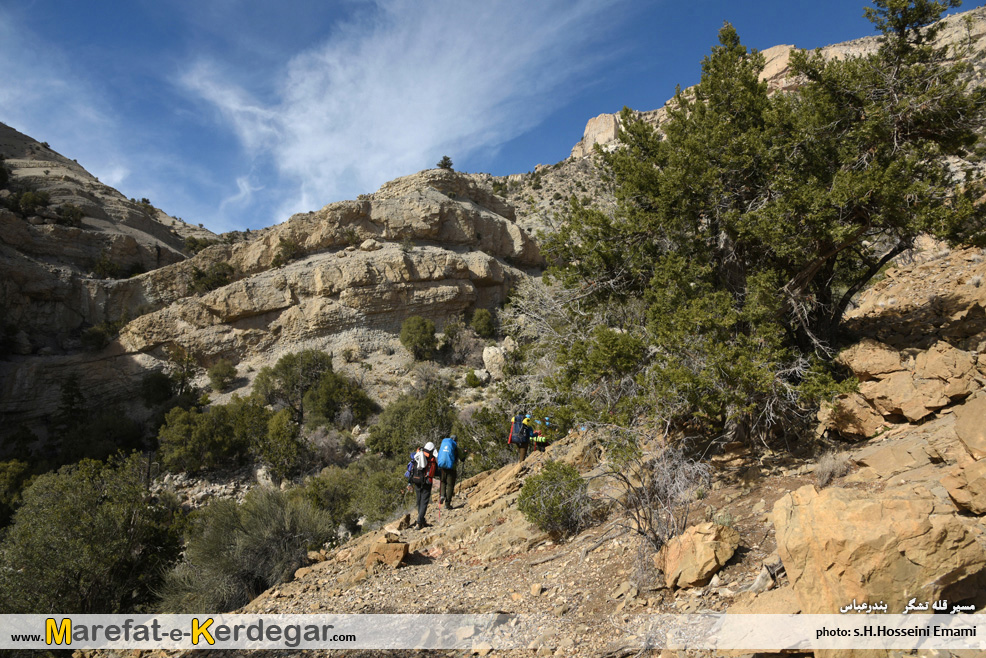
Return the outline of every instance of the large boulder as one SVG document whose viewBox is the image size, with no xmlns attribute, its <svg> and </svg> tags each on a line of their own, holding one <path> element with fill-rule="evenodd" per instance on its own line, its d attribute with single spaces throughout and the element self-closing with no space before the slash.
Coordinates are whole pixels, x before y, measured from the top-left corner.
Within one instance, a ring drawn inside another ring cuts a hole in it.
<svg viewBox="0 0 986 658">
<path fill-rule="evenodd" d="M 399 567 L 405 560 L 409 553 L 409 547 L 407 543 L 397 542 L 389 542 L 386 541 L 375 544 L 367 556 L 365 562 L 366 569 L 370 569 L 379 562 L 395 568 Z"/>
<path fill-rule="evenodd" d="M 968 401 L 955 409 L 955 431 L 959 439 L 970 455 L 977 459 L 986 457 L 986 409 L 986 396 L 980 396 Z"/>
<path fill-rule="evenodd" d="M 933 514 L 934 502 L 931 498 L 908 496 L 898 491 L 882 493 L 832 488 L 820 492 L 810 485 L 782 497 L 775 505 L 772 516 L 780 556 L 802 609 L 805 614 L 835 614 L 850 601 L 885 602 L 892 611 L 900 611 L 913 596 L 922 601 L 946 599 L 955 603 L 972 600 L 981 595 L 986 565 L 986 553 L 962 520 L 954 515 Z"/>
<path fill-rule="evenodd" d="M 850 368 L 861 382 L 879 378 L 892 373 L 904 370 L 899 351 L 878 341 L 870 339 L 865 339 L 840 353 L 836 360 Z"/>
<path fill-rule="evenodd" d="M 733 528 L 709 522 L 705 522 L 688 528 L 680 535 L 670 540 L 654 557 L 655 566 L 663 572 L 666 586 L 670 588 L 677 587 L 682 588 L 706 585 L 714 574 L 718 572 L 733 555 L 739 545 L 739 533 Z"/>
<path fill-rule="evenodd" d="M 986 514 L 986 459 L 968 464 L 962 464 L 955 467 L 941 481 L 954 503 L 960 508 L 978 515 Z"/>
<path fill-rule="evenodd" d="M 841 394 L 830 404 L 824 404 L 818 412 L 818 418 L 821 428 L 835 431 L 844 436 L 852 436 L 866 438 L 873 436 L 886 427 L 887 423 L 881 414 L 873 408 L 861 394 L 857 393 Z"/>
</svg>

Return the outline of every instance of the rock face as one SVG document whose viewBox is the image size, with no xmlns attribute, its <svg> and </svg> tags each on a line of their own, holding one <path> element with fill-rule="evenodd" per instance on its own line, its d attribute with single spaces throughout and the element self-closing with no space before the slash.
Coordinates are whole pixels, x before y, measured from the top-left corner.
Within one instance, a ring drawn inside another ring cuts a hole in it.
<svg viewBox="0 0 986 658">
<path fill-rule="evenodd" d="M 571 158 L 581 158 L 592 154 L 595 144 L 608 145 L 616 142 L 621 123 L 617 114 L 602 114 L 589 120 L 586 126 L 582 140 L 573 148 L 571 154 Z"/>
<path fill-rule="evenodd" d="M 116 282 L 111 278 L 97 278 L 90 273 L 97 270 L 100 277 L 126 277 L 134 272 L 147 271 L 184 260 L 185 237 L 216 238 L 207 230 L 189 226 L 146 203 L 127 200 L 119 192 L 103 184 L 75 162 L 7 126 L 0 123 L 0 153 L 12 175 L 6 189 L 0 190 L 0 197 L 27 191 L 46 193 L 50 199 L 49 205 L 24 212 L 0 211 L 0 305 L 5 311 L 5 321 L 22 329 L 30 341 L 18 351 L 32 353 L 44 348 L 71 348 L 72 335 L 85 326 L 119 319 L 118 308 L 105 308 L 101 301 Z M 74 205 L 78 216 L 66 216 L 64 210 Z"/>
<path fill-rule="evenodd" d="M 835 614 L 851 601 L 886 602 L 892 611 L 901 611 L 913 596 L 920 601 L 947 599 L 951 602 L 976 600 L 981 594 L 986 566 L 986 554 L 972 532 L 959 517 L 934 513 L 933 499 L 895 492 L 875 493 L 830 488 L 818 493 L 813 486 L 806 486 L 781 498 L 774 506 L 772 518 L 775 528 L 779 553 L 803 612 L 807 614 Z"/>
<path fill-rule="evenodd" d="M 655 566 L 663 571 L 667 588 L 681 588 L 701 586 L 707 584 L 714 574 L 719 571 L 734 554 L 739 545 L 740 539 L 738 532 L 733 528 L 709 522 L 705 522 L 688 528 L 685 532 L 669 541 L 654 557 Z"/>
<path fill-rule="evenodd" d="M 962 464 L 957 466 L 942 480 L 942 484 L 957 507 L 979 515 L 986 514 L 986 460 L 967 464 Z"/>
<path fill-rule="evenodd" d="M 130 352 L 148 352 L 165 345 L 179 344 L 206 359 L 219 355 L 241 358 L 252 351 L 269 350 L 279 341 L 298 342 L 354 328 L 397 330 L 404 319 L 414 314 L 433 319 L 440 328 L 447 317 L 478 307 L 494 307 L 502 302 L 511 283 L 524 274 L 520 268 L 537 266 L 542 262 L 535 242 L 511 221 L 512 209 L 467 176 L 444 170 L 433 170 L 393 181 L 365 199 L 332 204 L 315 213 L 295 215 L 288 222 L 267 230 L 251 242 L 229 248 L 213 247 L 196 258 L 231 263 L 242 279 L 200 296 L 173 282 L 185 279 L 183 264 L 152 273 L 141 280 L 140 297 L 166 307 L 132 321 L 121 333 L 121 342 Z M 295 259 L 280 267 L 285 244 L 290 245 Z"/>
<path fill-rule="evenodd" d="M 513 221 L 513 208 L 472 176 L 434 169 L 396 180 L 357 200 L 331 204 L 316 212 L 297 214 L 284 223 L 261 231 L 248 241 L 210 246 L 193 257 L 126 280 L 94 281 L 68 277 L 61 283 L 75 304 L 51 303 L 32 312 L 54 323 L 58 314 L 76 317 L 82 307 L 92 322 L 137 315 L 121 331 L 115 353 L 135 362 L 160 368 L 167 348 L 182 346 L 204 366 L 222 357 L 237 361 L 257 355 L 293 351 L 298 344 L 321 347 L 334 335 L 350 330 L 396 332 L 405 318 L 417 314 L 433 320 L 440 329 L 447 319 L 480 307 L 491 308 L 501 305 L 511 284 L 542 265 L 537 243 Z M 27 360 L 0 364 L 4 410 L 25 422 L 55 410 L 59 379 L 34 379 L 40 370 Z M 222 264 L 233 267 L 232 282 L 207 292 L 196 292 L 204 273 Z M 55 391 L 53 404 L 39 403 L 38 389 Z M 108 354 L 98 353 L 79 358 L 105 362 Z M 31 276 L 25 276 L 24 287 L 31 286 Z"/>
<path fill-rule="evenodd" d="M 840 395 L 833 404 L 822 409 L 819 416 L 822 427 L 833 430 L 845 436 L 871 437 L 892 422 L 920 422 L 942 408 L 963 400 L 981 387 L 980 381 L 984 373 L 976 354 L 958 349 L 944 341 L 939 341 L 926 350 L 911 353 L 914 358 L 908 358 L 897 349 L 872 339 L 865 339 L 838 355 L 838 361 L 851 369 L 860 382 L 858 393 Z"/>
</svg>

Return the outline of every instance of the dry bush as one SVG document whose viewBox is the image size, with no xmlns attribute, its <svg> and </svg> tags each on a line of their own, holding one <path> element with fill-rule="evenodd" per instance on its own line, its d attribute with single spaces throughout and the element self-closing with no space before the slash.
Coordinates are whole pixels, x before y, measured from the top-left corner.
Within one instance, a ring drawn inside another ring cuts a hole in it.
<svg viewBox="0 0 986 658">
<path fill-rule="evenodd" d="M 815 473 L 816 482 L 819 487 L 824 487 L 831 483 L 834 479 L 844 476 L 851 470 L 852 463 L 847 453 L 843 451 L 829 451 L 822 455 L 816 464 Z"/>
</svg>

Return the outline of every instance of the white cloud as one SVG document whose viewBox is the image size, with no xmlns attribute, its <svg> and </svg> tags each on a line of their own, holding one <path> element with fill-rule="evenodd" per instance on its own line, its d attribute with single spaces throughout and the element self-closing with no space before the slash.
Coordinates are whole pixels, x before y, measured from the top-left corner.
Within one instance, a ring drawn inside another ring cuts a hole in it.
<svg viewBox="0 0 986 658">
<path fill-rule="evenodd" d="M 472 151 L 492 149 L 536 126 L 570 94 L 583 75 L 601 62 L 587 58 L 588 46 L 619 18 L 613 6 L 621 0 L 519 1 L 472 3 L 450 0 L 415 3 L 399 0 L 381 0 L 351 22 L 337 26 L 325 44 L 295 56 L 283 71 L 276 100 L 265 105 L 231 82 L 216 62 L 196 61 L 180 79 L 186 88 L 215 107 L 252 158 L 270 158 L 281 180 L 281 212 L 299 211 L 371 190 L 391 178 L 432 166 L 445 153 L 459 160 Z M 251 184 L 241 182 L 242 195 Z"/>
</svg>

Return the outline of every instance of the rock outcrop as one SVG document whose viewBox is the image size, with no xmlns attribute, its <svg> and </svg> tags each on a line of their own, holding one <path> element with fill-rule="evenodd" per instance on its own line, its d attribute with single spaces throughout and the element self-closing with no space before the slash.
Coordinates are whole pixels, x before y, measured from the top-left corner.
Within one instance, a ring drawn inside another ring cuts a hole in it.
<svg viewBox="0 0 986 658">
<path fill-rule="evenodd" d="M 981 382 L 986 373 L 986 364 L 981 364 L 976 353 L 959 349 L 941 339 L 926 350 L 910 350 L 907 355 L 890 346 L 871 339 L 864 339 L 839 355 L 838 361 L 853 371 L 859 381 L 859 392 L 839 396 L 834 403 L 823 408 L 818 416 L 822 426 L 846 436 L 871 437 L 892 423 L 921 421 L 942 409 L 966 398 L 981 387 Z"/>
<path fill-rule="evenodd" d="M 121 329 L 118 343 L 104 351 L 71 357 L 71 362 L 116 363 L 115 358 L 159 370 L 169 348 L 181 345 L 204 366 L 224 357 L 234 361 L 297 350 L 297 345 L 332 349 L 332 337 L 346 331 L 397 333 L 404 318 L 417 314 L 432 319 L 440 329 L 447 320 L 475 309 L 501 306 L 511 285 L 529 271 L 537 271 L 542 262 L 537 245 L 514 221 L 513 208 L 475 177 L 444 170 L 431 170 L 392 181 L 373 194 L 297 215 L 240 243 L 211 245 L 193 257 L 128 279 L 103 281 L 64 276 L 62 296 L 75 300 L 72 305 L 55 301 L 30 311 L 40 319 L 65 324 L 81 315 L 92 323 L 138 315 Z M 0 363 L 3 410 L 21 422 L 51 414 L 57 406 L 58 384 L 66 375 L 38 377 L 53 370 L 29 358 Z M 203 274 L 219 267 L 232 267 L 232 281 L 215 289 L 201 292 Z M 83 373 L 83 386 L 99 389 L 102 385 Z M 55 351 L 48 365 L 65 360 Z M 15 217 L 10 226 L 26 232 Z M 29 289 L 32 277 L 27 274 L 22 289 Z M 39 390 L 50 390 L 53 394 L 38 396 Z M 120 401 L 112 395 L 104 403 Z M 134 373 L 121 365 L 120 372 Z"/>
<path fill-rule="evenodd" d="M 26 337 L 16 352 L 35 353 L 42 349 L 71 350 L 81 328 L 120 318 L 121 309 L 104 307 L 101 301 L 115 284 L 113 277 L 124 277 L 185 260 L 184 247 L 186 237 L 205 239 L 217 237 L 203 228 L 189 226 L 146 203 L 126 199 L 119 192 L 99 182 L 80 165 L 10 127 L 0 124 L 0 152 L 11 175 L 6 189 L 0 190 L 0 202 L 29 191 L 48 196 L 48 204 L 16 212 L 0 209 L 0 306 L 4 311 L 4 321 L 21 329 Z"/>
<path fill-rule="evenodd" d="M 946 599 L 950 602 L 979 601 L 986 578 L 986 553 L 976 538 L 977 533 L 960 518 L 951 514 L 936 513 L 936 501 L 916 493 L 859 491 L 835 488 L 818 491 L 812 486 L 805 486 L 779 500 L 773 509 L 772 520 L 776 531 L 778 551 L 803 612 L 807 614 L 836 614 L 851 601 L 885 602 L 893 612 L 901 611 L 913 596 L 922 601 Z"/>
<path fill-rule="evenodd" d="M 688 528 L 680 535 L 669 541 L 654 557 L 654 566 L 663 572 L 666 587 L 672 588 L 676 587 L 683 588 L 706 585 L 715 573 L 719 571 L 734 554 L 740 543 L 740 538 L 736 529 L 710 522 L 705 522 Z"/>
</svg>

